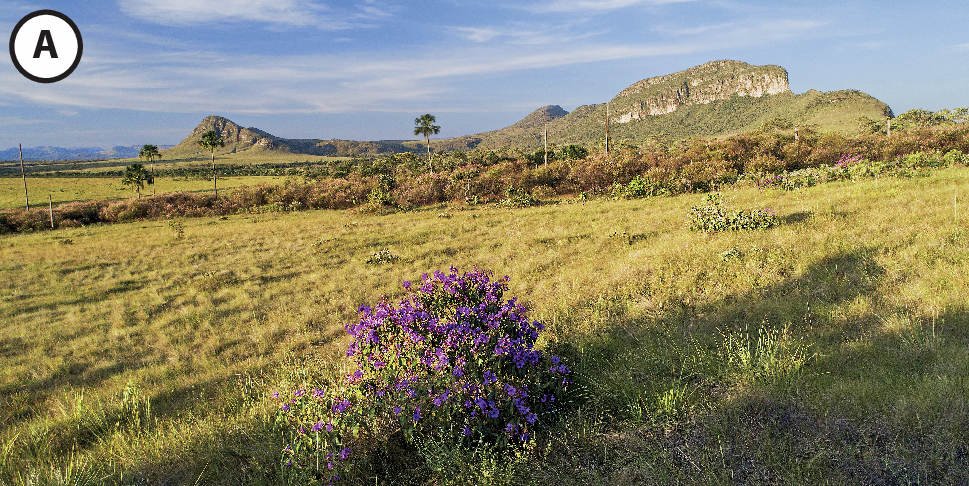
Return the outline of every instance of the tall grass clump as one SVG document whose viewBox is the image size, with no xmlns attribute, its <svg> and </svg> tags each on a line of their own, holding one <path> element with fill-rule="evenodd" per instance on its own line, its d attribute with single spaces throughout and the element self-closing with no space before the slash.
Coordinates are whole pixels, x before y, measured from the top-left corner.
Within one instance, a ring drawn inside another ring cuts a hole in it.
<svg viewBox="0 0 969 486">
<path fill-rule="evenodd" d="M 527 317 L 527 308 L 514 298 L 505 300 L 508 277 L 492 282 L 490 273 L 478 269 L 460 275 L 453 267 L 449 273 L 424 274 L 420 283 L 403 282 L 407 295 L 396 306 L 384 298 L 373 307 L 361 306 L 359 322 L 345 325 L 353 340 L 347 352 L 353 371 L 344 383 L 310 391 L 298 390 L 280 406 L 280 420 L 289 426 L 291 443 L 284 451 L 285 466 L 296 475 L 332 481 L 355 468 L 352 459 L 365 463 L 362 453 L 352 457 L 355 442 L 365 449 L 398 434 L 409 444 L 439 444 L 443 441 L 470 450 L 482 447 L 485 455 L 509 445 L 526 443 L 542 424 L 553 418 L 569 384 L 568 370 L 557 356 L 549 356 L 534 347 L 544 325 Z"/>
</svg>

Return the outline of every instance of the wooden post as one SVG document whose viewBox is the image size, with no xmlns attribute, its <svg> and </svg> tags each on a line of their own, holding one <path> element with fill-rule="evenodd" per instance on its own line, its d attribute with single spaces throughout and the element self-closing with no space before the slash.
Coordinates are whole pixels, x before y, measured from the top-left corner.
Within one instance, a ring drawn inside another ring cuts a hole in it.
<svg viewBox="0 0 969 486">
<path fill-rule="evenodd" d="M 888 118 L 887 121 L 887 136 L 890 137 L 891 133 L 891 118 Z"/>
<path fill-rule="evenodd" d="M 22 175 L 24 187 L 25 195 L 26 208 L 29 212 L 29 197 L 27 191 L 27 186 L 24 166 L 22 152 L 22 144 L 18 144 L 19 151 L 20 157 L 20 163 L 22 171 Z"/>
<path fill-rule="evenodd" d="M 610 131 L 609 108 L 609 102 L 607 102 L 606 117 L 606 154 L 609 155 L 610 151 Z"/>
<path fill-rule="evenodd" d="M 547 166 L 548 158 L 548 140 L 547 123 L 545 124 L 544 133 L 544 165 Z"/>
<path fill-rule="evenodd" d="M 212 157 L 212 169 L 214 181 L 215 198 L 218 199 L 217 180 L 217 175 L 215 165 L 215 161 L 214 150 L 213 148 Z"/>
<path fill-rule="evenodd" d="M 54 229 L 54 221 L 52 207 L 52 200 L 51 195 L 48 196 L 49 202 L 49 211 L 50 219 L 51 229 Z"/>
</svg>

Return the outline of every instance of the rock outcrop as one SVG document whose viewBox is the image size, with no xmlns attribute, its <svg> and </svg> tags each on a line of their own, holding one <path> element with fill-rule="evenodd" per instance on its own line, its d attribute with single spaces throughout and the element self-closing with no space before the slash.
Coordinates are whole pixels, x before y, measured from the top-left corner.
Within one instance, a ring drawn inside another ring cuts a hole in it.
<svg viewBox="0 0 969 486">
<path fill-rule="evenodd" d="M 625 123 L 648 116 L 670 114 L 685 105 L 706 104 L 736 96 L 758 97 L 790 92 L 786 70 L 776 65 L 754 66 L 738 61 L 721 60 L 708 63 L 672 74 L 645 79 L 630 86 L 618 94 L 611 102 L 611 120 L 618 123 Z"/>
<path fill-rule="evenodd" d="M 277 137 L 257 129 L 251 128 L 245 128 L 221 116 L 208 116 L 194 129 L 190 135 L 177 145 L 174 149 L 191 150 L 196 150 L 200 149 L 197 142 L 206 131 L 213 130 L 221 136 L 226 145 L 226 151 L 242 151 L 257 147 L 270 149 L 276 146 Z"/>
</svg>

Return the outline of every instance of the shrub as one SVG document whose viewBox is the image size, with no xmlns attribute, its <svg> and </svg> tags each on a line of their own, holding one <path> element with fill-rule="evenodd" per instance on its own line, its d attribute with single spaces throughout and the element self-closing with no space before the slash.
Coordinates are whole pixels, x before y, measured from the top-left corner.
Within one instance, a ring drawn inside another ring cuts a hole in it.
<svg viewBox="0 0 969 486">
<path fill-rule="evenodd" d="M 710 232 L 732 230 L 759 229 L 767 229 L 778 225 L 779 221 L 775 213 L 771 210 L 754 210 L 748 211 L 738 210 L 731 213 L 722 206 L 722 195 L 718 193 L 712 193 L 704 196 L 705 205 L 691 207 L 688 227 L 692 230 Z"/>
<path fill-rule="evenodd" d="M 657 189 L 652 180 L 648 177 L 643 177 L 637 176 L 627 185 L 624 192 L 627 198 L 642 198 L 656 195 Z"/>
<path fill-rule="evenodd" d="M 577 145 L 571 144 L 567 145 L 561 149 L 561 154 L 564 159 L 569 160 L 575 160 L 584 159 L 588 155 L 588 151 L 584 148 Z"/>
<path fill-rule="evenodd" d="M 539 200 L 527 191 L 521 188 L 515 187 L 507 187 L 505 193 L 505 197 L 498 203 L 502 206 L 513 208 L 523 208 L 533 206 L 539 204 Z"/>
<path fill-rule="evenodd" d="M 421 438 L 459 437 L 464 447 L 486 444 L 497 447 L 525 442 L 548 417 L 555 413 L 569 384 L 568 370 L 559 359 L 534 348 L 543 326 L 527 318 L 527 309 L 514 298 L 505 301 L 508 277 L 494 282 L 488 272 L 477 270 L 461 274 L 454 267 L 447 273 L 424 274 L 419 285 L 403 282 L 408 295 L 395 306 L 384 299 L 372 308 L 361 306 L 359 322 L 345 325 L 354 340 L 347 353 L 354 370 L 344 387 L 328 387 L 308 393 L 300 389 L 281 406 L 280 419 L 292 428 L 291 443 L 284 451 L 284 463 L 312 477 L 328 479 L 351 466 L 339 460 L 349 459 L 353 437 L 366 434 L 373 439 L 385 439 L 398 429 L 409 443 Z"/>
</svg>

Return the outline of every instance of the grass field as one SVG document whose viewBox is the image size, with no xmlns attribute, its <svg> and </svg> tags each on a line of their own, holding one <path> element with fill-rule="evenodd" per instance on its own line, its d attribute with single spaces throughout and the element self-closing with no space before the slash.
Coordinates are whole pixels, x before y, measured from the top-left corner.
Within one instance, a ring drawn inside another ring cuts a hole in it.
<svg viewBox="0 0 969 486">
<path fill-rule="evenodd" d="M 112 160 L 90 161 L 27 162 L 27 193 L 32 207 L 47 206 L 49 195 L 54 205 L 68 202 L 98 199 L 122 199 L 136 196 L 134 188 L 121 185 L 121 177 L 72 177 L 40 176 L 36 174 L 50 174 L 60 171 L 91 173 L 123 170 L 128 164 L 139 163 L 149 167 L 145 159 L 116 159 Z M 345 160 L 341 157 L 311 157 L 302 155 L 259 151 L 252 153 L 217 154 L 217 166 L 222 167 L 228 165 L 253 165 Z M 5 162 L 0 165 L 10 171 L 16 172 L 16 176 L 0 177 L 0 209 L 23 207 L 25 203 L 23 179 L 19 175 L 19 162 Z M 173 178 L 161 175 L 155 181 L 155 193 L 182 191 L 191 192 L 212 192 L 212 181 L 193 178 Z M 273 184 L 281 183 L 285 178 L 281 176 L 231 176 L 219 175 L 219 189 L 232 189 L 242 185 Z M 155 161 L 155 168 L 158 173 L 174 168 L 197 167 L 209 169 L 209 155 L 200 153 L 195 156 L 172 159 L 160 159 Z M 151 185 L 146 185 L 142 195 L 151 194 Z"/>
<path fill-rule="evenodd" d="M 270 393 L 338 374 L 347 340 L 342 325 L 355 318 L 357 306 L 403 295 L 400 283 L 436 269 L 481 267 L 511 277 L 510 289 L 549 329 L 541 343 L 566 356 L 581 388 L 573 405 L 523 456 L 506 455 L 485 464 L 482 458 L 436 454 L 426 445 L 416 450 L 408 468 L 361 480 L 364 484 L 523 484 L 965 484 L 969 479 L 969 219 L 966 214 L 969 170 L 952 167 L 922 178 L 830 183 L 790 193 L 736 187 L 723 194 L 732 208 L 774 208 L 783 224 L 767 231 L 706 234 L 687 231 L 684 219 L 701 195 L 626 201 L 597 200 L 515 210 L 486 207 L 440 208 L 382 216 L 357 212 L 317 211 L 182 220 L 182 231 L 165 220 L 0 236 L 0 484 L 286 484 L 279 467 L 280 433 L 273 428 Z M 384 248 L 401 257 L 395 264 L 369 265 L 365 259 Z"/>
<path fill-rule="evenodd" d="M 81 178 L 53 177 L 34 177 L 27 180 L 28 195 L 31 207 L 47 207 L 49 195 L 54 205 L 75 201 L 83 201 L 95 199 L 123 199 L 137 197 L 134 188 L 122 185 L 120 177 L 106 178 L 87 177 Z M 170 192 L 213 192 L 213 184 L 211 180 L 190 179 L 174 179 L 158 177 L 155 182 L 155 191 L 160 194 Z M 0 178 L 0 209 L 25 207 L 23 180 L 19 178 Z M 218 182 L 219 191 L 228 190 L 244 185 L 281 184 L 286 177 L 257 176 L 245 177 L 220 176 Z M 143 196 L 152 194 L 152 185 L 147 185 L 142 191 Z"/>
</svg>

